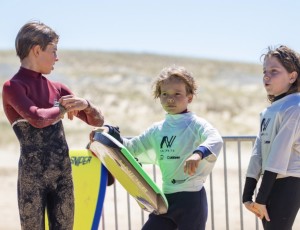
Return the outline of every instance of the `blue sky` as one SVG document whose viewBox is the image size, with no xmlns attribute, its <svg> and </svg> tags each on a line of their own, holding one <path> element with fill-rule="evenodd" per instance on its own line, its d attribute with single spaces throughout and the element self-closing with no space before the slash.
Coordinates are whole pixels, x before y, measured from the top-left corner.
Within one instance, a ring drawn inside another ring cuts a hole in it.
<svg viewBox="0 0 300 230">
<path fill-rule="evenodd" d="M 237 0 L 157 0 L 148 1 L 138 0 L 68 0 L 54 1 L 32 0 L 11 0 L 0 2 L 0 49 L 14 49 L 14 39 L 20 27 L 29 20 L 39 20 L 51 26 L 60 36 L 59 49 L 80 49 L 130 52 L 163 54 L 245 62 L 259 63 L 259 57 L 269 45 L 285 44 L 300 52 L 300 1 L 290 0 L 251 0 L 247 1 Z"/>
</svg>

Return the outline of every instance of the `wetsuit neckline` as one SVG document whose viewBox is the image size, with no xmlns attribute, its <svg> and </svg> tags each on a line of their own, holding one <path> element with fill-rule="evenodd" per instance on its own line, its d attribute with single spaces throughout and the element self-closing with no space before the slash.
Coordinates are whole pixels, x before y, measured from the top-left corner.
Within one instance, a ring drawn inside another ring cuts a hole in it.
<svg viewBox="0 0 300 230">
<path fill-rule="evenodd" d="M 19 72 L 26 75 L 27 76 L 33 77 L 35 78 L 39 78 L 43 75 L 40 73 L 29 69 L 23 68 L 25 67 L 20 67 L 20 68 Z"/>
</svg>

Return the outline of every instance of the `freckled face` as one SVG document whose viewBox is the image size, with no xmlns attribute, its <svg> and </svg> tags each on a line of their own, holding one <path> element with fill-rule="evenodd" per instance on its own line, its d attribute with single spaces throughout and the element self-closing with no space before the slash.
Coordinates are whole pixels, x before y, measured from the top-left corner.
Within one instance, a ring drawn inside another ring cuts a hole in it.
<svg viewBox="0 0 300 230">
<path fill-rule="evenodd" d="M 165 80 L 161 85 L 161 90 L 160 101 L 163 108 L 167 113 L 172 114 L 178 114 L 182 112 L 187 109 L 188 104 L 192 101 L 193 97 L 191 94 L 187 95 L 186 86 L 184 82 L 180 80 L 176 79 Z"/>
<path fill-rule="evenodd" d="M 264 75 L 263 80 L 264 86 L 269 96 L 270 95 L 277 96 L 283 93 L 287 92 L 290 87 L 295 80 L 295 72 L 291 73 L 288 73 L 288 72 L 284 67 L 278 60 L 276 57 L 268 57 L 264 62 L 263 69 L 263 73 Z"/>
</svg>

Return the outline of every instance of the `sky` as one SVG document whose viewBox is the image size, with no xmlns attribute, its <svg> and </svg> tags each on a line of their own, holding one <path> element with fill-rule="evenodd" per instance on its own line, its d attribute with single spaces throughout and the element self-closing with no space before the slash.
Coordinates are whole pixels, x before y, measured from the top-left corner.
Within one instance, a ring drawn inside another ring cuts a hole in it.
<svg viewBox="0 0 300 230">
<path fill-rule="evenodd" d="M 260 63 L 260 57 L 266 50 L 267 46 L 276 46 L 283 44 L 300 52 L 300 1 L 290 0 L 175 0 L 65 0 L 57 1 L 31 0 L 10 0 L 0 2 L 0 50 L 14 49 L 14 40 L 21 26 L 32 20 L 40 21 L 50 26 L 61 36 L 57 49 L 98 50 L 102 51 L 146 53 L 204 58 L 230 61 Z"/>
</svg>

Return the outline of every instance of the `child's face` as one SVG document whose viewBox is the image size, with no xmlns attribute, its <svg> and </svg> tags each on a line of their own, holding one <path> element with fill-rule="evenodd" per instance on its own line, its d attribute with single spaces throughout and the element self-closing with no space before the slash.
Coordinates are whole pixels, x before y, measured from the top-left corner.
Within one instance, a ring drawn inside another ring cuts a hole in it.
<svg viewBox="0 0 300 230">
<path fill-rule="evenodd" d="M 57 51 L 57 47 L 56 43 L 50 43 L 46 48 L 44 51 L 41 49 L 40 49 L 38 57 L 38 62 L 39 72 L 43 74 L 48 74 L 54 69 L 54 65 L 57 60 L 58 62 Z"/>
<path fill-rule="evenodd" d="M 284 67 L 278 60 L 276 57 L 267 57 L 265 61 L 264 60 L 263 71 L 264 75 L 263 80 L 264 86 L 269 96 L 270 95 L 277 96 L 288 91 L 288 90 L 292 84 L 296 79 L 295 76 L 297 76 L 295 72 L 289 73 L 288 72 Z"/>
<path fill-rule="evenodd" d="M 187 95 L 185 83 L 183 81 L 176 79 L 165 80 L 161 85 L 161 90 L 160 101 L 163 108 L 167 113 L 172 114 L 178 114 L 182 112 L 187 109 L 188 104 L 192 101 L 193 97 L 191 94 Z"/>
</svg>

